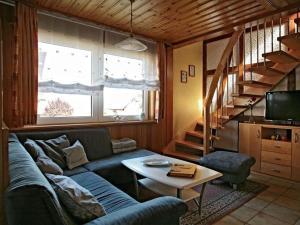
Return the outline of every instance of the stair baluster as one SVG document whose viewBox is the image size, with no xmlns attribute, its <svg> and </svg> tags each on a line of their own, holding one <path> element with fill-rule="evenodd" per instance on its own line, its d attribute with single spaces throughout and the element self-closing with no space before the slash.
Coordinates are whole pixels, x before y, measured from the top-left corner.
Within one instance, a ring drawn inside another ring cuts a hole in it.
<svg viewBox="0 0 300 225">
<path fill-rule="evenodd" d="M 263 31 L 264 39 L 264 55 L 266 52 L 266 22 L 267 24 L 266 19 L 265 17 L 264 22 L 264 29 L 263 27 L 264 33 Z M 266 66 L 266 57 L 262 57 L 264 58 L 264 66 Z"/>
<path fill-rule="evenodd" d="M 271 52 L 273 52 L 273 17 L 271 20 Z"/>
<path fill-rule="evenodd" d="M 299 7 L 297 10 L 297 20 L 299 20 Z M 298 34 L 298 29 L 299 25 L 300 24 L 296 23 L 296 31 Z"/>
<path fill-rule="evenodd" d="M 281 29 L 282 23 L 282 19 L 280 16 L 279 21 L 279 37 L 281 38 Z M 279 51 L 281 51 L 281 40 L 280 38 L 279 41 Z"/>
<path fill-rule="evenodd" d="M 246 28 L 243 33 L 243 80 L 246 80 L 246 61 L 245 63 L 246 59 L 246 50 L 245 52 L 246 46 L 246 39 L 245 41 L 246 37 Z"/>
<path fill-rule="evenodd" d="M 259 20 L 257 20 L 256 28 L 256 32 L 257 36 L 256 34 L 257 41 L 256 43 L 257 53 L 257 67 L 259 67 Z"/>
<path fill-rule="evenodd" d="M 252 65 L 252 21 L 250 24 L 250 51 L 249 49 L 250 53 L 250 79 L 252 82 L 253 78 Z"/>
</svg>

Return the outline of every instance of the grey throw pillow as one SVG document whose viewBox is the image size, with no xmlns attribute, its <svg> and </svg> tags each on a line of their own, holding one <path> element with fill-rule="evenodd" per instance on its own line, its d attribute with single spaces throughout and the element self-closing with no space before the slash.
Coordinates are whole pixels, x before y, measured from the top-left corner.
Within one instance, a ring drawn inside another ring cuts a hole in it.
<svg viewBox="0 0 300 225">
<path fill-rule="evenodd" d="M 63 151 L 66 159 L 67 167 L 70 169 L 72 169 L 81 165 L 85 164 L 89 162 L 87 158 L 86 154 L 82 145 L 78 139 L 72 146 L 63 149 Z"/>
<path fill-rule="evenodd" d="M 66 135 L 62 135 L 58 137 L 53 139 L 45 140 L 45 143 L 49 145 L 52 148 L 61 154 L 63 154 L 62 151 L 62 149 L 66 148 L 70 146 L 70 143 Z"/>
<path fill-rule="evenodd" d="M 106 213 L 102 206 L 93 195 L 89 191 L 78 184 L 70 178 L 65 176 L 46 174 L 47 177 L 53 185 L 54 189 L 63 205 L 64 205 L 69 213 L 75 218 L 81 222 L 84 223 L 88 222 L 98 217 L 104 216 Z"/>
<path fill-rule="evenodd" d="M 24 141 L 24 146 L 33 159 L 36 161 L 38 157 L 46 156 L 46 155 L 42 148 L 34 141 L 30 139 L 27 139 L 25 143 Z"/>
<path fill-rule="evenodd" d="M 66 164 L 63 153 L 58 152 L 46 143 L 45 141 L 41 140 L 36 140 L 36 142 L 45 152 L 48 157 L 49 157 L 58 165 L 63 169 L 66 168 Z"/>
<path fill-rule="evenodd" d="M 38 157 L 36 163 L 39 168 L 44 174 L 47 173 L 52 174 L 61 175 L 63 174 L 63 170 L 54 162 L 47 156 L 46 155 L 44 156 Z"/>
<path fill-rule="evenodd" d="M 61 150 L 70 146 L 70 143 L 66 135 L 62 135 L 58 137 L 53 139 L 43 140 L 36 140 L 36 143 L 38 143 L 49 157 L 57 164 L 63 169 L 66 168 L 66 164 L 63 151 Z"/>
</svg>

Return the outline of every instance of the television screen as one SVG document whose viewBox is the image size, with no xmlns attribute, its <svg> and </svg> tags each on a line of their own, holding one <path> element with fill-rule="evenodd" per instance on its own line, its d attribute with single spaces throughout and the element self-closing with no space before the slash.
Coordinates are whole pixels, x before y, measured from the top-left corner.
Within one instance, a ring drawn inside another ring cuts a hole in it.
<svg viewBox="0 0 300 225">
<path fill-rule="evenodd" d="M 274 92 L 267 92 L 266 95 L 266 106 L 265 119 L 270 120 L 275 120 L 296 121 L 300 121 L 300 91 L 278 91 Z"/>
</svg>

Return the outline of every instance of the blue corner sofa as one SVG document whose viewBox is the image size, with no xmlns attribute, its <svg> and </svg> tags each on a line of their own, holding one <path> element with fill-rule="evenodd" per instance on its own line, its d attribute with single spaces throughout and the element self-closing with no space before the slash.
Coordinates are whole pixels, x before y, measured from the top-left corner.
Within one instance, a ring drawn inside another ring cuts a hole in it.
<svg viewBox="0 0 300 225">
<path fill-rule="evenodd" d="M 85 129 L 76 129 L 42 132 L 23 132 L 15 134 L 11 134 L 9 140 L 9 169 L 10 183 L 5 195 L 5 207 L 8 225 L 76 225 L 80 224 L 69 215 L 60 202 L 58 197 L 46 178 L 41 172 L 34 161 L 24 148 L 22 143 L 28 138 L 35 140 L 56 138 L 61 135 L 66 134 L 71 143 L 78 140 L 83 144 L 88 158 L 90 162 L 80 167 L 70 170 L 64 171 L 64 175 L 68 176 L 82 186 L 90 191 L 104 207 L 107 213 L 106 215 L 86 223 L 86 225 L 178 225 L 180 218 L 187 210 L 186 204 L 182 201 L 173 197 L 161 197 L 141 203 L 136 200 L 120 189 L 117 186 L 132 182 L 132 173 L 121 164 L 121 160 L 155 154 L 147 150 L 141 149 L 129 152 L 114 155 L 112 152 L 110 135 L 106 128 L 91 128 Z"/>
</svg>

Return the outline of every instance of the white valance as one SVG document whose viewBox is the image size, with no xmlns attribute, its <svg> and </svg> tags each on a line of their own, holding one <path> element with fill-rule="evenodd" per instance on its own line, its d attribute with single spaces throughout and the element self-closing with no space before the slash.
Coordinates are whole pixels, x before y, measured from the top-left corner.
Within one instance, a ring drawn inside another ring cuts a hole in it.
<svg viewBox="0 0 300 225">
<path fill-rule="evenodd" d="M 140 40 L 146 45 L 148 49 L 142 52 L 138 52 L 128 51 L 117 48 L 115 44 L 126 38 L 126 35 L 115 33 L 111 31 L 107 31 L 44 15 L 39 15 L 39 92 L 48 92 L 72 94 L 94 95 L 101 91 L 104 87 L 123 88 L 145 90 L 159 90 L 160 83 L 159 82 L 157 64 L 157 48 L 156 43 Z"/>
</svg>

